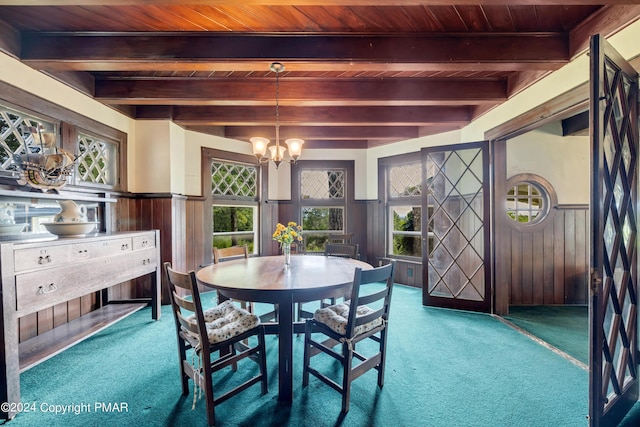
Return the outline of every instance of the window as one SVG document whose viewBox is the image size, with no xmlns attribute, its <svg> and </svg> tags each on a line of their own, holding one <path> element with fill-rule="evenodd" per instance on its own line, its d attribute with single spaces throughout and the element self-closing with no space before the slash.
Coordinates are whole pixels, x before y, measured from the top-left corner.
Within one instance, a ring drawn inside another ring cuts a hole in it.
<svg viewBox="0 0 640 427">
<path fill-rule="evenodd" d="M 258 203 L 259 199 L 258 184 L 258 170 L 256 166 L 215 160 L 211 162 L 211 183 L 213 234 L 213 246 L 220 248 L 247 244 L 250 253 L 258 253 Z"/>
<path fill-rule="evenodd" d="M 384 182 L 384 196 L 387 208 L 386 235 L 386 256 L 422 259 L 422 190 L 421 186 L 422 172 L 421 162 L 415 160 L 416 155 L 404 155 L 386 159 L 381 163 Z M 433 238 L 429 232 L 428 247 L 433 248 Z M 433 212 L 430 206 L 428 213 L 430 218 Z"/>
<path fill-rule="evenodd" d="M 109 136 L 109 138 L 92 135 L 66 122 L 46 119 L 5 106 L 0 104 L 0 176 L 19 180 L 23 173 L 15 162 L 15 157 L 27 154 L 61 154 L 62 147 L 69 155 L 69 166 L 75 157 L 74 168 L 69 167 L 71 174 L 65 177 L 67 185 L 119 188 L 119 165 L 127 160 L 120 158 L 120 146 L 126 143 L 126 135 L 119 131 L 97 124 L 96 132 Z"/>
<path fill-rule="evenodd" d="M 116 143 L 107 141 L 102 138 L 95 137 L 79 132 L 77 144 L 78 153 L 77 161 L 77 183 L 88 183 L 115 186 L 117 182 L 117 160 L 118 152 Z"/>
<path fill-rule="evenodd" d="M 549 217 L 550 211 L 550 206 L 556 204 L 555 200 L 557 200 L 555 193 L 550 183 L 543 178 L 533 174 L 520 174 L 510 178 L 507 182 L 506 207 L 507 216 L 511 219 L 510 223 L 517 228 L 526 229 L 541 223 Z"/>
<path fill-rule="evenodd" d="M 293 183 L 293 189 L 300 192 L 295 197 L 298 203 L 306 252 L 323 252 L 330 234 L 341 234 L 346 232 L 346 228 L 348 188 L 347 181 L 350 168 L 343 162 L 325 162 L 303 161 L 296 164 L 297 178 L 299 184 Z"/>
<path fill-rule="evenodd" d="M 536 186 L 530 183 L 520 183 L 510 188 L 507 192 L 507 214 L 511 219 L 520 223 L 532 223 L 538 221 L 544 212 L 544 198 L 540 189 Z"/>
<path fill-rule="evenodd" d="M 421 242 L 421 206 L 390 206 L 390 218 L 392 223 L 390 228 L 391 240 L 391 246 L 389 251 L 389 255 L 397 255 L 415 257 L 422 257 Z"/>
<path fill-rule="evenodd" d="M 46 133 L 54 136 L 58 134 L 58 127 L 56 123 L 35 117 L 28 114 L 16 111 L 0 105 L 0 174 L 4 176 L 13 177 L 18 177 L 19 174 L 18 167 L 14 162 L 14 156 L 19 156 L 25 154 L 30 154 L 41 153 L 44 149 L 41 145 L 39 135 Z M 38 129 L 41 133 L 33 133 L 27 129 Z"/>
</svg>

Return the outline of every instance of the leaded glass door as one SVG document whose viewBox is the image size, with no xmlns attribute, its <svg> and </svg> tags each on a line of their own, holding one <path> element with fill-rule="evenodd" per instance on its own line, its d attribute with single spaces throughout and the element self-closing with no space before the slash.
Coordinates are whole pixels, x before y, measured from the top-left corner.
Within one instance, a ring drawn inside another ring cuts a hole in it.
<svg viewBox="0 0 640 427">
<path fill-rule="evenodd" d="M 491 274 L 490 263 L 485 261 L 490 259 L 490 206 L 488 141 L 450 146 L 422 148 L 423 176 L 422 180 L 423 216 L 422 220 L 423 288 L 423 305 L 429 305 L 488 312 L 491 308 Z"/>
<path fill-rule="evenodd" d="M 616 426 L 638 398 L 637 301 L 637 219 L 638 83 L 638 74 L 600 35 L 591 38 L 591 89 L 590 100 L 592 156 L 591 221 L 590 334 L 590 356 L 589 360 L 590 392 L 589 420 L 592 426 Z"/>
</svg>

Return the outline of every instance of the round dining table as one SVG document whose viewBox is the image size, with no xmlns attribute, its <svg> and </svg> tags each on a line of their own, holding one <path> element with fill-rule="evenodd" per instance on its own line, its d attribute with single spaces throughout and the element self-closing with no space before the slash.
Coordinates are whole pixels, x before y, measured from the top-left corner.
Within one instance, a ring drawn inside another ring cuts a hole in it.
<svg viewBox="0 0 640 427">
<path fill-rule="evenodd" d="M 224 297 L 246 301 L 278 304 L 278 322 L 266 331 L 275 330 L 278 336 L 279 346 L 278 368 L 279 384 L 278 401 L 292 403 L 293 395 L 293 353 L 294 313 L 295 303 L 305 302 L 343 296 L 350 291 L 354 276 L 355 269 L 359 267 L 364 270 L 373 268 L 367 263 L 356 259 L 318 255 L 292 255 L 290 266 L 285 266 L 283 256 L 249 257 L 210 265 L 201 269 L 195 274 L 199 284 L 215 289 Z M 295 331 L 301 332 L 302 324 Z"/>
</svg>

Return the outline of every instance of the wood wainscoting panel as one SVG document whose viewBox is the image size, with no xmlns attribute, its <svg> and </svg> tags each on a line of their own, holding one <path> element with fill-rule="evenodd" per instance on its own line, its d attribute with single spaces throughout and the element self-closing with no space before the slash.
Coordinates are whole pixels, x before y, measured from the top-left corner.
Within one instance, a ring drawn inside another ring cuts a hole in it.
<svg viewBox="0 0 640 427">
<path fill-rule="evenodd" d="M 111 204 L 111 229 L 117 231 L 135 231 L 156 229 L 160 231 L 160 248 L 161 258 L 160 263 L 167 261 L 172 261 L 173 253 L 173 244 L 172 233 L 174 220 L 172 210 L 173 196 L 169 194 L 142 194 L 134 195 L 128 194 L 127 197 L 119 197 L 117 203 Z M 109 299 L 118 299 L 139 298 L 149 295 L 152 285 L 150 277 L 143 277 L 111 287 L 109 291 Z M 168 304 L 169 300 L 164 275 L 162 273 L 162 304 Z"/>
<path fill-rule="evenodd" d="M 401 260 L 396 260 L 396 269 L 394 273 L 394 283 L 401 284 L 413 287 L 422 288 L 422 264 L 415 262 L 409 262 Z"/>
<path fill-rule="evenodd" d="M 186 200 L 185 209 L 185 219 L 186 233 L 184 253 L 185 257 L 184 262 L 187 270 L 192 270 L 197 271 L 200 265 L 211 262 L 211 249 L 206 254 L 204 247 L 211 246 L 212 240 L 212 234 L 204 229 L 204 219 L 205 211 L 203 198 L 194 199 L 190 198 Z"/>
<path fill-rule="evenodd" d="M 508 227 L 509 231 L 497 239 L 496 244 L 509 246 L 506 253 L 511 255 L 505 259 L 497 259 L 496 263 L 501 265 L 496 270 L 496 281 L 508 281 L 510 291 L 510 305 L 557 305 L 568 304 L 579 305 L 588 303 L 588 258 L 589 254 L 588 241 L 588 206 L 559 206 L 555 216 L 545 227 L 537 228 L 530 232 Z"/>
</svg>

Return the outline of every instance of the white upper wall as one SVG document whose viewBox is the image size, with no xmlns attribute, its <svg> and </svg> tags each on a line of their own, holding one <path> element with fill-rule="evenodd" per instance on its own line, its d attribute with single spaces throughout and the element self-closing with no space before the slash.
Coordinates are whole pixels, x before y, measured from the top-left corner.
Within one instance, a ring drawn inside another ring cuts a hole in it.
<svg viewBox="0 0 640 427">
<path fill-rule="evenodd" d="M 136 121 L 136 143 L 130 144 L 129 153 L 133 153 L 137 160 L 133 169 L 129 168 L 129 174 L 134 176 L 135 185 L 131 185 L 131 179 L 129 190 L 135 192 L 160 193 L 170 191 L 172 182 L 170 174 L 172 153 L 171 142 L 172 135 L 169 122 L 165 121 Z"/>
<path fill-rule="evenodd" d="M 562 130 L 560 122 L 554 122 L 511 139 L 507 141 L 507 179 L 522 173 L 533 173 L 546 179 L 553 187 L 558 197 L 558 204 L 579 204 L 588 205 L 590 196 L 590 141 L 588 136 L 562 136 Z"/>
</svg>

